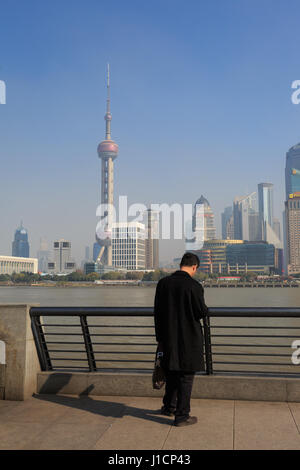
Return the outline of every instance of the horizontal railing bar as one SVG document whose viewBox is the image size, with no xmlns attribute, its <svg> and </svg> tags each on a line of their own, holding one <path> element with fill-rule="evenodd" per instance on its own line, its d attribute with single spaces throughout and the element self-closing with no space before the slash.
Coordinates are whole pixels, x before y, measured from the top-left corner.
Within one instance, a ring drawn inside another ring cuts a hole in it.
<svg viewBox="0 0 300 470">
<path fill-rule="evenodd" d="M 226 343 L 213 343 L 212 346 L 217 346 L 217 347 L 221 346 L 230 347 L 253 347 L 257 348 L 261 347 L 266 348 L 270 347 L 273 348 L 291 348 L 291 346 L 289 345 L 270 345 L 254 344 L 244 344 Z"/>
<path fill-rule="evenodd" d="M 115 337 L 118 336 L 126 336 L 126 337 L 130 336 L 130 337 L 134 336 L 145 337 L 155 337 L 155 335 L 149 334 L 142 334 L 136 333 L 132 334 L 112 333 L 104 333 L 102 334 L 98 333 L 98 334 L 90 332 L 90 336 L 111 336 Z M 67 333 L 45 332 L 44 335 L 47 336 L 51 335 L 52 336 L 82 336 L 82 334 L 80 333 Z"/>
<path fill-rule="evenodd" d="M 141 355 L 146 354 L 150 354 L 152 355 L 156 352 L 154 351 L 98 351 L 94 350 L 94 354 L 137 354 Z"/>
<path fill-rule="evenodd" d="M 68 341 L 68 342 L 51 341 L 43 342 L 42 340 L 42 344 L 73 344 L 84 345 L 84 342 L 72 342 Z"/>
<path fill-rule="evenodd" d="M 89 328 L 125 328 L 152 328 L 155 326 L 153 325 L 89 325 Z"/>
<path fill-rule="evenodd" d="M 79 324 L 41 324 L 41 326 L 46 327 L 81 327 L 81 325 Z"/>
<path fill-rule="evenodd" d="M 299 376 L 299 373 L 289 372 L 288 371 L 284 372 L 278 372 L 267 370 L 269 371 L 263 370 L 264 371 L 252 370 L 240 370 L 224 369 L 226 370 L 218 369 L 214 369 L 214 373 L 220 374 L 233 373 L 237 375 L 244 373 L 245 374 L 251 373 L 252 374 L 259 374 L 261 375 L 266 374 L 276 376 L 285 376 L 289 375 L 294 376 Z"/>
<path fill-rule="evenodd" d="M 51 360 L 52 362 L 60 360 L 58 361 L 74 361 L 87 362 L 87 360 L 85 357 L 84 359 L 80 358 L 61 358 L 53 357 L 52 355 Z"/>
<path fill-rule="evenodd" d="M 262 365 L 267 366 L 282 366 L 287 367 L 287 366 L 291 367 L 295 367 L 295 365 L 291 363 L 292 364 L 280 363 L 272 363 L 246 362 L 242 362 L 220 361 L 214 361 L 214 364 L 222 364 L 241 365 L 254 365 L 258 366 Z"/>
<path fill-rule="evenodd" d="M 59 336 L 82 336 L 82 333 L 69 333 L 63 332 L 65 333 L 48 332 L 44 332 L 45 337 L 46 336 L 50 335 Z"/>
<path fill-rule="evenodd" d="M 89 328 L 153 328 L 153 325 L 89 325 Z M 46 327 L 81 327 L 81 325 L 73 324 L 41 324 L 41 326 Z"/>
<path fill-rule="evenodd" d="M 296 330 L 300 330 L 300 325 L 299 327 L 291 326 L 253 326 L 225 325 L 211 325 L 211 329 L 280 329 L 289 330 L 287 329 Z M 153 325 L 89 325 L 89 328 L 153 328 Z M 81 325 L 71 324 L 41 324 L 41 326 L 46 327 L 81 327 Z"/>
<path fill-rule="evenodd" d="M 250 337 L 257 338 L 294 338 L 294 336 L 288 335 L 229 335 L 215 334 L 211 334 L 211 337 L 220 337 L 239 338 Z"/>
<path fill-rule="evenodd" d="M 226 326 L 211 325 L 210 328 L 213 329 L 217 328 L 219 329 L 223 328 L 240 329 L 285 329 L 283 330 L 290 329 L 300 329 L 300 325 L 299 327 L 290 327 L 283 325 L 285 326 L 235 326 Z"/>
<path fill-rule="evenodd" d="M 61 352 L 76 353 L 86 353 L 86 351 L 84 350 L 60 350 L 48 349 L 49 353 L 52 352 Z"/>
<path fill-rule="evenodd" d="M 113 345 L 130 346 L 138 346 L 136 345 L 143 346 L 157 346 L 157 343 L 121 343 L 115 342 L 117 343 L 109 342 L 93 342 L 93 345 Z"/>
<path fill-rule="evenodd" d="M 120 336 L 133 337 L 155 337 L 155 335 L 147 334 L 138 334 L 140 333 L 127 334 L 111 333 L 97 334 L 90 332 L 90 336 L 111 336 L 115 337 Z"/>
<path fill-rule="evenodd" d="M 92 316 L 121 316 L 143 316 L 148 317 L 153 316 L 153 307 L 31 307 L 30 312 L 31 316 L 62 316 L 79 316 L 83 315 Z M 210 307 L 208 313 L 208 317 L 288 317 L 300 317 L 300 308 L 286 307 Z"/>
<path fill-rule="evenodd" d="M 56 366 L 55 369 L 62 369 L 67 370 L 71 369 L 82 370 L 87 371 L 85 370 L 89 371 L 89 368 L 82 367 L 70 366 Z"/>
<path fill-rule="evenodd" d="M 268 354 L 250 353 L 238 353 L 232 352 L 234 353 L 218 352 L 214 352 L 213 354 L 214 356 L 218 355 L 229 356 L 235 355 L 240 356 L 256 356 L 275 357 L 291 357 L 291 355 L 289 354 Z"/>
<path fill-rule="evenodd" d="M 115 359 L 98 359 L 98 362 L 121 362 L 140 363 L 152 363 L 155 361 L 144 359 L 146 360 L 132 360 L 134 359 L 129 360 L 121 359 L 123 360 Z"/>
</svg>

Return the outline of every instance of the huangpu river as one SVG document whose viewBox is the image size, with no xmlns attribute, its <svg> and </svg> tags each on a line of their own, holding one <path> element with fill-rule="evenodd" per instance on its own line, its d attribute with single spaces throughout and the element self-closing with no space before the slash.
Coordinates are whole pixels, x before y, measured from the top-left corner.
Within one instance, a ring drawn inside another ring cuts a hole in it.
<svg viewBox="0 0 300 470">
<path fill-rule="evenodd" d="M 108 306 L 153 306 L 155 291 L 155 287 L 123 286 L 102 286 L 93 287 L 25 287 L 21 286 L 15 287 L 0 286 L 0 303 L 38 303 L 42 306 L 99 306 L 103 307 Z M 245 307 L 300 307 L 300 288 L 205 288 L 205 301 L 209 307 L 228 307 L 232 306 Z"/>
<path fill-rule="evenodd" d="M 211 318 L 212 347 L 214 368 L 215 371 L 282 373 L 300 374 L 300 365 L 294 365 L 291 360 L 293 351 L 292 342 L 300 339 L 300 318 Z M 111 317 L 88 317 L 98 370 L 152 370 L 156 345 L 152 317 Z M 12 303 L 37 304 L 44 306 L 96 306 L 103 307 L 154 306 L 155 286 L 148 287 L 132 286 L 102 286 L 93 287 L 12 287 L 0 286 L 0 304 Z M 205 288 L 205 301 L 209 307 L 300 307 L 300 288 Z M 71 367 L 80 370 L 87 367 L 86 356 L 83 345 L 75 344 L 82 340 L 79 318 L 62 317 L 44 317 L 42 321 L 48 325 L 55 324 L 66 325 L 70 323 L 75 326 L 62 327 L 46 326 L 48 346 L 54 368 L 67 369 Z M 67 361 L 66 358 L 79 360 Z M 69 352 L 70 348 L 77 352 Z M 283 336 L 276 339 L 276 335 Z M 63 356 L 64 360 L 58 360 Z M 146 334 L 153 336 L 142 336 Z"/>
</svg>

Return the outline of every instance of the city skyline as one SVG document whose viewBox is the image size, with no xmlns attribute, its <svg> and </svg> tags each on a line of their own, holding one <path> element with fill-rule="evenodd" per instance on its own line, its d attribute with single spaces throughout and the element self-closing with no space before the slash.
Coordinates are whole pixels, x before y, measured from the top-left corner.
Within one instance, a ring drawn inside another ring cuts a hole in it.
<svg viewBox="0 0 300 470">
<path fill-rule="evenodd" d="M 62 237 L 71 241 L 77 263 L 83 258 L 84 245 L 92 245 L 96 222 L 96 201 L 100 202 L 99 169 L 94 150 L 102 134 L 102 104 L 105 99 L 103 77 L 106 63 L 110 61 L 113 71 L 114 117 L 114 136 L 123 149 L 116 173 L 116 196 L 126 194 L 131 202 L 193 203 L 201 194 L 206 194 L 215 215 L 217 231 L 221 235 L 221 214 L 237 194 L 246 195 L 255 190 L 259 181 L 274 183 L 274 214 L 281 222 L 281 213 L 284 207 L 284 168 L 286 151 L 299 142 L 300 107 L 291 103 L 291 83 L 298 78 L 297 47 L 296 13 L 300 11 L 299 5 L 292 1 L 293 7 L 287 12 L 283 2 L 253 2 L 251 6 L 217 2 L 211 6 L 192 3 L 193 16 L 181 9 L 179 2 L 154 3 L 141 9 L 135 1 L 123 7 L 121 2 L 107 8 L 99 20 L 99 3 L 91 1 L 88 11 L 76 1 L 69 23 L 69 9 L 55 1 L 46 7 L 30 0 L 26 6 L 21 6 L 18 14 L 8 5 L 3 8 L 3 26 L 0 33 L 0 42 L 3 46 L 0 67 L 0 78 L 5 80 L 7 87 L 6 104 L 0 106 L 0 131 L 2 170 L 6 176 L 2 188 L 2 220 L 6 220 L 0 244 L 0 254 L 9 254 L 16 223 L 22 217 L 30 234 L 31 255 L 36 255 L 41 235 L 51 242 Z M 161 261 L 172 259 L 184 251 L 184 241 L 160 244 Z M 115 36 L 107 43 L 112 13 L 117 26 Z M 273 36 L 272 31 L 280 26 L 285 32 L 280 39 Z M 162 16 L 154 24 L 155 6 L 162 10 Z M 163 21 L 164 13 L 171 19 L 167 24 Z M 39 26 L 35 20 L 38 15 L 40 19 Z M 203 28 L 196 28 L 199 20 Z M 28 24 L 33 27 L 28 35 Z M 15 181 L 12 192 L 10 181 Z"/>
</svg>

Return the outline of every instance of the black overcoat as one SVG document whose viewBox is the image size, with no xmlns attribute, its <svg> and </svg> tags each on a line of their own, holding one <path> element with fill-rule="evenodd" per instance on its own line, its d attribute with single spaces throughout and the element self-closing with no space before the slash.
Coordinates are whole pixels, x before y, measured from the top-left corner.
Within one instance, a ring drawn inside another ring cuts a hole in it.
<svg viewBox="0 0 300 470">
<path fill-rule="evenodd" d="M 159 281 L 156 288 L 154 312 L 156 340 L 162 344 L 164 356 L 164 366 L 170 370 L 191 371 L 201 371 L 205 370 L 204 357 L 203 351 L 204 347 L 202 328 L 200 320 L 209 312 L 204 300 L 204 291 L 202 285 L 195 280 L 185 271 L 179 270 Z"/>
</svg>

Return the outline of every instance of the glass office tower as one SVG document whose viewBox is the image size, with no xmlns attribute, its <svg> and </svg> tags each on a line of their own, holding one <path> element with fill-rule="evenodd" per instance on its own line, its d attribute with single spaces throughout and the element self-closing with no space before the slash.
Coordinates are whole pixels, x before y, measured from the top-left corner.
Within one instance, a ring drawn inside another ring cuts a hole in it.
<svg viewBox="0 0 300 470">
<path fill-rule="evenodd" d="M 285 181 L 286 183 L 286 200 L 288 200 L 290 195 L 294 194 L 296 197 L 300 197 L 300 143 L 290 148 L 286 155 Z"/>
<path fill-rule="evenodd" d="M 20 226 L 20 227 L 16 229 L 14 237 L 14 241 L 12 243 L 12 256 L 28 258 L 29 256 L 29 248 L 28 235 L 27 230 L 23 227 L 22 222 Z"/>
</svg>

